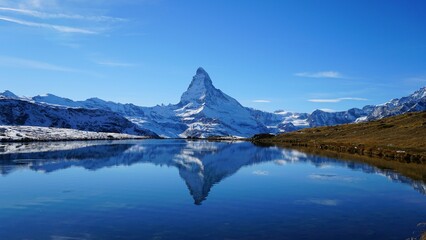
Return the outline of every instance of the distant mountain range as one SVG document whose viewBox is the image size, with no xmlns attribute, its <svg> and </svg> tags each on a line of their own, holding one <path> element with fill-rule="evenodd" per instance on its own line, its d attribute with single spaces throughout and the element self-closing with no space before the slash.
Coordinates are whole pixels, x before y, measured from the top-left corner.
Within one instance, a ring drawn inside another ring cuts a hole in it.
<svg viewBox="0 0 426 240">
<path fill-rule="evenodd" d="M 117 113 L 101 109 L 90 108 L 76 108 L 40 103 L 25 99 L 0 97 L 0 125 L 37 126 L 47 127 L 66 128 L 88 131 L 119 133 L 125 133 L 135 135 L 139 135 L 157 137 L 155 133 L 131 122 L 131 121 Z"/>
<path fill-rule="evenodd" d="M 340 112 L 328 112 L 317 110 L 311 113 L 301 113 L 287 112 L 282 110 L 271 113 L 244 107 L 235 99 L 215 88 L 208 74 L 203 68 L 198 68 L 187 90 L 182 95 L 179 103 L 152 107 L 143 107 L 132 104 L 124 104 L 107 101 L 96 98 L 91 98 L 84 101 L 75 101 L 50 94 L 28 98 L 19 97 L 8 90 L 0 94 L 0 124 L 7 125 L 26 125 L 70 128 L 82 130 L 125 133 L 155 137 L 159 136 L 169 138 L 205 138 L 215 136 L 249 137 L 259 133 L 275 133 L 295 131 L 301 128 L 334 125 L 357 122 L 367 121 L 409 112 L 426 110 L 426 86 L 420 89 L 409 96 L 398 99 L 394 99 L 384 104 L 374 106 L 370 105 L 360 109 L 356 108 Z"/>
</svg>

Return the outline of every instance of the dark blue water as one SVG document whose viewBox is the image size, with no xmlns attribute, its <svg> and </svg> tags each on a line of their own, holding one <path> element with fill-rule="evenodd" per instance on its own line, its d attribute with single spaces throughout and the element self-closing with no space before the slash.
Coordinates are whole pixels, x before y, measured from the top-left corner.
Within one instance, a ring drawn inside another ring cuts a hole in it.
<svg viewBox="0 0 426 240">
<path fill-rule="evenodd" d="M 123 142 L 89 142 L 14 144 L 1 146 L 0 163 L 0 239 L 41 239 L 64 240 L 87 239 L 312 239 L 416 239 L 424 229 L 426 220 L 426 185 L 388 171 L 380 170 L 371 166 L 304 154 L 299 151 L 257 147 L 247 142 L 235 143 L 171 140 L 147 140 Z"/>
</svg>

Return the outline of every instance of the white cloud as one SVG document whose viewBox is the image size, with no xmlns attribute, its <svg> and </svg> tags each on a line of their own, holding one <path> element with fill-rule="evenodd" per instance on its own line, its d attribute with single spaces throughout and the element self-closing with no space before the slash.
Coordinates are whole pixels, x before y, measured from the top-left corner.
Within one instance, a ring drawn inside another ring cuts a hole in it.
<svg viewBox="0 0 426 240">
<path fill-rule="evenodd" d="M 37 61 L 25 59 L 9 57 L 1 57 L 0 55 L 0 65 L 10 67 L 19 67 L 36 69 L 45 70 L 55 71 L 66 72 L 72 72 L 76 71 L 75 69 L 63 67 L 55 65 L 48 63 Z"/>
<path fill-rule="evenodd" d="M 256 100 L 252 100 L 252 102 L 257 103 L 269 103 L 272 101 L 268 100 L 262 99 L 258 99 Z"/>
<path fill-rule="evenodd" d="M 22 20 L 7 17 L 3 16 L 0 16 L 0 20 L 4 21 L 18 24 L 32 27 L 45 28 L 55 30 L 59 32 L 66 33 L 70 33 L 91 34 L 97 34 L 97 32 L 90 30 L 79 28 L 65 26 L 50 24 L 44 23 L 40 23 Z"/>
<path fill-rule="evenodd" d="M 18 1 L 15 2 L 18 2 L 20 7 L 25 7 L 38 8 L 42 8 L 56 6 L 57 4 L 56 0 L 22 0 Z"/>
<path fill-rule="evenodd" d="M 365 98 L 351 97 L 344 97 L 342 98 L 324 99 L 308 99 L 309 102 L 322 103 L 337 103 L 343 101 L 365 101 L 369 100 Z"/>
<path fill-rule="evenodd" d="M 66 67 L 60 66 L 53 64 L 35 60 L 18 58 L 10 57 L 0 56 L 0 66 L 10 67 L 23 68 L 40 70 L 53 71 L 61 72 L 78 73 L 87 74 L 95 76 L 100 76 L 100 75 L 94 72 L 82 70 Z"/>
<path fill-rule="evenodd" d="M 50 29 L 60 33 L 77 34 L 98 34 L 106 31 L 112 27 L 116 23 L 126 21 L 126 19 L 95 14 L 103 10 L 99 9 L 84 7 L 83 1 L 79 1 L 71 0 L 67 1 L 47 0 L 18 0 L 14 1 L 10 0 L 0 0 L 0 21 L 4 21 L 17 24 L 24 25 L 30 27 Z M 82 11 L 86 14 L 81 14 Z"/>
<path fill-rule="evenodd" d="M 294 75 L 299 77 L 316 78 L 343 78 L 342 74 L 336 71 L 324 71 L 320 72 L 315 72 L 313 73 L 309 72 L 305 72 L 295 73 Z"/>
<path fill-rule="evenodd" d="M 86 16 L 75 14 L 52 13 L 50 13 L 45 12 L 26 9 L 15 8 L 1 7 L 0 6 L 0 11 L 6 12 L 10 12 L 33 17 L 45 19 L 74 19 L 78 20 L 101 21 L 113 21 L 111 22 L 125 21 L 125 19 L 106 16 Z"/>
</svg>

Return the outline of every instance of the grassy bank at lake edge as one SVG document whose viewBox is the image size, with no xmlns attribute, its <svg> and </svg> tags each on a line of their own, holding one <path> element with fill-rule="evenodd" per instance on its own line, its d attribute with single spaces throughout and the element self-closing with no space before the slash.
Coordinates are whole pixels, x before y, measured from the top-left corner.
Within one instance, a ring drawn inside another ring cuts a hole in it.
<svg viewBox="0 0 426 240">
<path fill-rule="evenodd" d="M 417 112 L 387 118 L 371 122 L 304 129 L 296 132 L 286 133 L 275 136 L 267 135 L 257 135 L 250 140 L 257 145 L 272 145 L 287 148 L 294 148 L 304 152 L 333 157 L 364 162 L 381 168 L 394 170 L 404 175 L 413 179 L 426 181 L 426 112 Z"/>
</svg>

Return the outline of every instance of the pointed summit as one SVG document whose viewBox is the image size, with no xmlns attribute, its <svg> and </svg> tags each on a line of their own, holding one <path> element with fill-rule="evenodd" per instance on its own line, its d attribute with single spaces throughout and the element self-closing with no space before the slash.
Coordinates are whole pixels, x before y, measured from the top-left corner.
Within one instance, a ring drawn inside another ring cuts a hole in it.
<svg viewBox="0 0 426 240">
<path fill-rule="evenodd" d="M 205 101 L 207 97 L 216 95 L 219 90 L 214 87 L 212 81 L 209 76 L 207 72 L 201 67 L 199 67 L 196 72 L 196 74 L 193 78 L 186 92 L 183 93 L 181 99 L 181 103 L 186 105 L 187 104 L 191 102 L 200 104 L 204 101 Z"/>
<path fill-rule="evenodd" d="M 203 74 L 208 75 L 206 71 L 201 67 L 199 67 L 196 72 L 197 76 L 199 74 Z"/>
<path fill-rule="evenodd" d="M 208 73 L 201 67 L 199 67 L 196 72 L 196 75 L 194 76 L 192 81 L 188 89 L 191 88 L 192 85 L 200 85 L 200 84 L 207 88 L 207 87 L 215 89 L 210 78 Z"/>
</svg>

